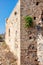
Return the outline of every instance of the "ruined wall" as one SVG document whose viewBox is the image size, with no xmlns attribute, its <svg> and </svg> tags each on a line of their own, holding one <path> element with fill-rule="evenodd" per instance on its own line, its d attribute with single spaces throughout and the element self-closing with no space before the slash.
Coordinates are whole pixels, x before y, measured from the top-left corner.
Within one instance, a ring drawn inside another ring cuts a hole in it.
<svg viewBox="0 0 43 65">
<path fill-rule="evenodd" d="M 24 17 L 27 16 L 31 16 L 33 18 L 33 22 L 37 25 L 40 24 L 41 26 L 40 20 L 41 22 L 41 16 L 43 8 L 43 0 L 20 0 L 20 4 L 21 8 L 20 6 L 21 12 L 20 10 L 21 14 L 20 13 L 21 17 L 21 65 L 38 65 L 39 64 L 37 54 L 37 41 L 36 41 L 38 33 L 42 31 L 39 31 L 39 28 L 38 30 L 36 26 L 30 29 L 26 29 L 24 26 L 25 24 Z"/>
</svg>

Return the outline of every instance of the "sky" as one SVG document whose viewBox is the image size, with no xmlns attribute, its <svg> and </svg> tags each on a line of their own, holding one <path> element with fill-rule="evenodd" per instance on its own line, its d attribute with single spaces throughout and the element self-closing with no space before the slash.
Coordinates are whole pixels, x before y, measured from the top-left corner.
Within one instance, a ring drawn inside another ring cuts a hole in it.
<svg viewBox="0 0 43 65">
<path fill-rule="evenodd" d="M 12 11 L 16 5 L 16 3 L 19 1 L 17 0 L 0 0 L 0 34 L 6 33 L 5 32 L 5 27 L 6 17 L 7 19 L 10 15 Z"/>
</svg>

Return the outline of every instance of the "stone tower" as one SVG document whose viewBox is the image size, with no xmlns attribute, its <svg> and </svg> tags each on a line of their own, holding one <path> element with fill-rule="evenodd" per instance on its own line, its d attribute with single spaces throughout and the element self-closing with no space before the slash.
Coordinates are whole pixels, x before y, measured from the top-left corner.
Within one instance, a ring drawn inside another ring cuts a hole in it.
<svg viewBox="0 0 43 65">
<path fill-rule="evenodd" d="M 36 27 L 31 28 L 27 29 L 26 29 L 24 25 L 25 25 L 24 17 L 27 16 L 31 16 L 33 18 L 33 22 L 37 25 L 41 24 L 39 25 L 41 25 L 43 20 L 43 0 L 18 0 L 18 2 L 16 6 L 12 12 L 10 16 L 6 21 L 6 32 L 5 39 L 6 43 L 9 47 L 12 53 L 13 52 L 15 56 L 16 54 L 18 61 L 18 65 L 38 65 L 37 56 L 37 40 L 36 42 L 37 35 L 40 31 L 37 30 Z M 40 21 L 41 21 L 41 22 L 40 23 Z"/>
</svg>

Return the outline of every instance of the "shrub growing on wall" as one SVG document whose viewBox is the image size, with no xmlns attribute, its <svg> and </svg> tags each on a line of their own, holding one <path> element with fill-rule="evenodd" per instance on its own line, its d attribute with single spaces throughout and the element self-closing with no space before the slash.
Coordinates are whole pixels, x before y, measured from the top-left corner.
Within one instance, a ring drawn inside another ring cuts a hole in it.
<svg viewBox="0 0 43 65">
<path fill-rule="evenodd" d="M 25 16 L 24 20 L 25 18 L 25 27 L 28 28 L 33 26 L 33 21 L 32 17 L 28 16 Z"/>
</svg>

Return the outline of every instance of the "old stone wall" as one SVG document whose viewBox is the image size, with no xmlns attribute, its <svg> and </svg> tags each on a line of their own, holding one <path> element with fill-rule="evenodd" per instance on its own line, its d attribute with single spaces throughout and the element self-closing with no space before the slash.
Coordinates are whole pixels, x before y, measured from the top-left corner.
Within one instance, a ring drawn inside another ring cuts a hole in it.
<svg viewBox="0 0 43 65">
<path fill-rule="evenodd" d="M 39 32 L 41 33 L 41 31 L 38 30 L 40 29 L 36 29 L 36 26 L 32 28 L 28 29 L 27 30 L 24 26 L 25 24 L 24 17 L 27 16 L 31 16 L 33 18 L 33 22 L 37 25 L 39 25 L 40 24 L 41 26 L 40 20 L 42 23 L 41 16 L 43 9 L 43 0 L 20 0 L 20 7 L 21 5 L 20 9 L 21 15 L 20 13 L 21 17 L 21 65 L 38 65 L 39 63 L 37 55 L 37 43 L 36 38 L 37 40 L 37 34 L 38 36 Z"/>
<path fill-rule="evenodd" d="M 12 12 L 10 16 L 6 21 L 6 32 L 5 39 L 6 43 L 9 47 L 11 52 L 13 52 L 16 56 L 18 60 L 18 65 L 39 65 L 39 63 L 37 53 L 37 37 L 40 32 L 41 34 L 41 29 L 43 32 L 43 30 L 38 27 L 37 28 L 38 25 L 42 26 L 42 24 L 43 18 L 41 18 L 43 14 L 43 0 L 19 0 L 18 3 L 15 8 Z M 31 16 L 33 19 L 33 21 L 36 26 L 33 27 L 31 28 L 27 28 L 29 29 L 25 28 L 25 22 L 24 17 L 26 16 Z"/>
<path fill-rule="evenodd" d="M 20 64 L 20 2 L 19 0 L 16 6 L 12 12 L 10 16 L 6 21 L 6 30 L 5 39 L 6 43 L 9 47 L 11 52 L 15 55 L 16 55 L 16 56 L 18 60 L 18 65 Z M 19 52 L 19 53 L 18 54 L 18 52 Z"/>
</svg>

